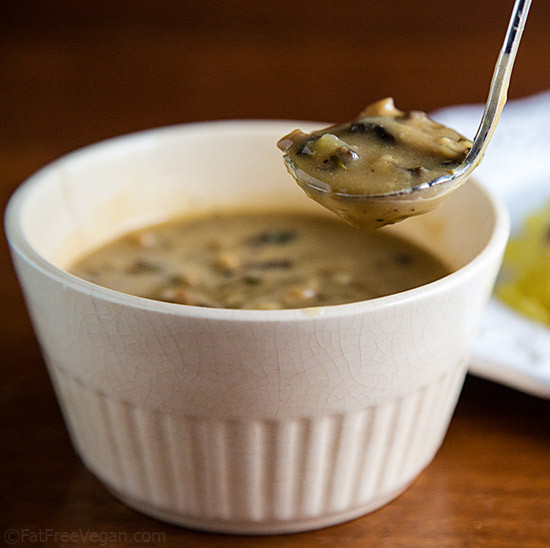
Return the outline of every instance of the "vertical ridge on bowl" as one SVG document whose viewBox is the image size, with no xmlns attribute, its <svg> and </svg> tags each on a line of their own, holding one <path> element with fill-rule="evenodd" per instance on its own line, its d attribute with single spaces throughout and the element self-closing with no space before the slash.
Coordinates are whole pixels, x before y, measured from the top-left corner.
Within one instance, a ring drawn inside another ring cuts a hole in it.
<svg viewBox="0 0 550 548">
<path fill-rule="evenodd" d="M 228 532 L 270 533 L 328 525 L 375 509 L 396 493 L 406 488 L 419 471 L 430 462 L 442 441 L 464 378 L 466 363 L 452 368 L 436 382 L 381 406 L 366 407 L 358 412 L 310 417 L 294 420 L 222 419 L 216 420 L 166 414 L 140 407 L 104 394 L 92 387 L 86 386 L 59 367 L 50 368 L 75 446 L 88 467 L 132 506 L 180 524 Z"/>
<path fill-rule="evenodd" d="M 198 477 L 196 470 L 199 459 L 197 454 L 198 445 L 191 440 L 191 426 L 189 422 L 178 421 L 171 415 L 164 415 L 161 422 L 164 424 L 163 437 L 166 443 L 166 448 L 158 448 L 159 452 L 164 449 L 167 457 L 167 464 L 170 468 L 174 479 L 173 494 L 171 502 L 174 509 L 182 514 L 191 513 L 193 509 L 204 507 L 200 491 L 193 478 Z"/>
<path fill-rule="evenodd" d="M 300 441 L 300 421 L 287 421 L 279 424 L 277 433 L 273 432 L 273 452 L 267 454 L 272 454 L 273 472 L 273 481 L 271 485 L 272 497 L 272 504 L 271 508 L 275 521 L 285 521 L 291 519 L 298 507 L 300 490 L 298 479 L 300 475 L 299 467 L 301 463 L 296 457 Z"/>
</svg>

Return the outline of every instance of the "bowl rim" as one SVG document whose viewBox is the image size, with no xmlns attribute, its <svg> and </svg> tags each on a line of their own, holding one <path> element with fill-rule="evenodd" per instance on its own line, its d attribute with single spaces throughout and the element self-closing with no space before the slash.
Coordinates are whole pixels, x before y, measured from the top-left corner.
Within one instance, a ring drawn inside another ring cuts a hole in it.
<svg viewBox="0 0 550 548">
<path fill-rule="evenodd" d="M 204 130 L 213 131 L 225 131 L 229 128 L 237 132 L 250 131 L 272 133 L 279 125 L 283 132 L 289 125 L 298 124 L 314 127 L 321 126 L 321 122 L 290 120 L 250 119 L 232 119 L 176 124 L 120 135 L 85 146 L 63 155 L 33 173 L 18 186 L 10 197 L 4 213 L 4 229 L 11 251 L 44 275 L 66 286 L 97 299 L 119 304 L 128 307 L 177 316 L 215 320 L 248 321 L 263 322 L 312 321 L 334 317 L 340 317 L 382 309 L 441 292 L 449 285 L 460 283 L 465 278 L 471 276 L 484 264 L 503 252 L 510 230 L 510 218 L 506 207 L 500 199 L 474 179 L 467 183 L 475 185 L 489 203 L 495 221 L 487 242 L 477 255 L 465 265 L 445 276 L 422 286 L 386 296 L 343 304 L 291 309 L 267 310 L 210 308 L 159 301 L 124 293 L 100 286 L 80 278 L 54 265 L 33 248 L 24 234 L 20 220 L 27 199 L 51 171 L 68 162 L 74 162 L 83 157 L 108 153 L 121 153 L 125 150 L 147 145 L 148 141 L 160 135 L 178 134 Z"/>
</svg>

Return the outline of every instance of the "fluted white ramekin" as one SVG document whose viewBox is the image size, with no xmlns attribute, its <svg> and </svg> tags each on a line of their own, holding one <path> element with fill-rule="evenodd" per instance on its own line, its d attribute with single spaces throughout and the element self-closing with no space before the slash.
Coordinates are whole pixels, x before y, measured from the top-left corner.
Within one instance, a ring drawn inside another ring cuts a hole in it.
<svg viewBox="0 0 550 548">
<path fill-rule="evenodd" d="M 454 273 L 423 287 L 370 301 L 303 310 L 261 311 L 209 309 L 153 301 L 112 291 L 73 277 L 65 271 L 75 258 L 128 229 L 186 213 L 236 209 L 313 211 L 319 207 L 304 196 L 286 173 L 275 141 L 295 126 L 295 122 L 241 121 L 177 126 L 114 139 L 71 154 L 47 166 L 24 183 L 11 198 L 6 215 L 6 230 L 19 279 L 74 446 L 87 467 L 117 496 L 136 509 L 171 522 L 207 530 L 235 533 L 283 533 L 323 527 L 357 517 L 383 505 L 404 490 L 433 458 L 442 441 L 462 385 L 472 341 L 495 278 L 508 233 L 508 219 L 501 205 L 480 186 L 469 182 L 439 209 L 390 228 L 428 247 L 454 267 Z"/>
</svg>

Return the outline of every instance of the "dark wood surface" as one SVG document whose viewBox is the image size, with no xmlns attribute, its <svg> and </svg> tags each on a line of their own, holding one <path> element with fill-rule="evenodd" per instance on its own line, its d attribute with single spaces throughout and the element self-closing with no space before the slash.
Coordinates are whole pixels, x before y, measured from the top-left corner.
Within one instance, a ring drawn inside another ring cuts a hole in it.
<svg viewBox="0 0 550 548">
<path fill-rule="evenodd" d="M 3 206 L 17 185 L 37 168 L 68 151 L 111 136 L 161 125 L 210 119 L 243 118 L 294 118 L 333 121 L 351 118 L 370 101 L 392 94 L 401 108 L 429 110 L 451 104 L 484 101 L 512 5 L 512 0 L 412 1 L 398 0 L 338 1 L 194 1 L 96 0 L 92 2 L 21 0 L 3 3 L 0 18 L 0 196 Z M 71 448 L 10 263 L 6 243 L 2 241 L 0 271 L 2 278 L 0 333 L 2 380 L 0 387 L 0 514 L 1 544 L 62 546 L 135 545 L 222 547 L 456 547 L 544 547 L 550 545 L 550 402 L 469 376 L 445 441 L 434 461 L 406 493 L 381 510 L 346 524 L 311 533 L 276 537 L 233 537 L 195 532 L 167 525 L 141 515 L 118 503 L 82 465 Z M 518 58 L 510 92 L 511 98 L 529 95 L 550 87 L 550 3 L 535 0 Z"/>
</svg>

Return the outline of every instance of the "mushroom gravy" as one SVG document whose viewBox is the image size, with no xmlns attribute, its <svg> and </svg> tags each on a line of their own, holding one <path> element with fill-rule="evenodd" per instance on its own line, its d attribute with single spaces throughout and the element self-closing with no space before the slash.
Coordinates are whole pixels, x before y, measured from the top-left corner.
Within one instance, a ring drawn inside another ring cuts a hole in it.
<svg viewBox="0 0 550 548">
<path fill-rule="evenodd" d="M 104 287 L 147 298 L 189 305 L 238 309 L 283 309 L 342 304 L 393 294 L 431 282 L 448 274 L 450 270 L 437 257 L 404 239 L 383 231 L 361 232 L 337 220 L 319 215 L 283 213 L 247 213 L 235 212 L 172 221 L 132 232 L 100 248 L 76 263 L 71 270 L 73 274 Z"/>
<path fill-rule="evenodd" d="M 423 212 L 438 205 L 439 199 L 418 200 L 417 205 L 408 203 L 410 190 L 429 185 L 435 180 L 452 173 L 464 160 L 472 145 L 470 141 L 455 131 L 430 119 L 425 112 L 418 111 L 404 112 L 396 109 L 392 98 L 386 98 L 368 106 L 354 121 L 307 133 L 297 129 L 280 139 L 277 145 L 283 151 L 286 168 L 309 196 L 354 225 L 364 228 L 377 228 Z M 395 194 L 396 200 L 384 201 L 379 198 Z"/>
</svg>

